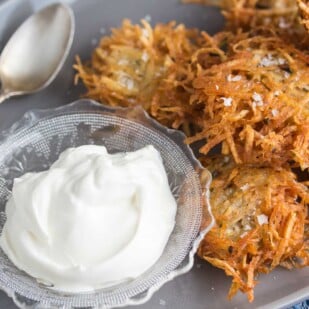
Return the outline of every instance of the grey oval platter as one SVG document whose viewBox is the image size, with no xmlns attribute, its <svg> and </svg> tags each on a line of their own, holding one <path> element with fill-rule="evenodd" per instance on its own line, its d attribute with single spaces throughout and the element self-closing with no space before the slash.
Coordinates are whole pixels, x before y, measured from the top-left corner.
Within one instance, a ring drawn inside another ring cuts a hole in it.
<svg viewBox="0 0 309 309">
<path fill-rule="evenodd" d="M 33 95 L 15 98 L 8 100 L 0 106 L 0 132 L 6 129 L 19 119 L 28 110 L 37 108 L 41 109 L 55 107 L 71 102 L 79 98 L 84 90 L 81 86 L 77 87 L 73 86 L 74 73 L 72 66 L 76 54 L 80 55 L 82 59 L 88 59 L 99 38 L 112 27 L 119 26 L 123 18 L 128 18 L 136 22 L 147 15 L 151 16 L 151 23 L 164 22 L 175 20 L 189 27 L 197 27 L 205 30 L 212 34 L 223 28 L 223 18 L 217 9 L 212 7 L 202 8 L 196 5 L 182 5 L 179 0 L 65 0 L 73 9 L 76 20 L 76 32 L 71 52 L 63 68 L 57 78 L 48 88 L 41 92 Z M 188 309 L 265 308 L 286 308 L 309 297 L 309 269 L 288 271 L 284 269 L 279 269 L 267 276 L 263 276 L 259 278 L 260 283 L 255 290 L 255 300 L 253 304 L 249 304 L 245 295 L 238 294 L 232 301 L 228 301 L 226 297 L 231 281 L 222 271 L 213 267 L 197 258 L 191 272 L 168 283 L 162 288 L 144 305 L 129 308 L 152 309 L 164 308 L 169 309 Z M 0 53 L 10 36 L 19 25 L 31 14 L 44 6 L 57 1 L 47 0 L 0 0 Z M 12 300 L 0 291 L 0 309 L 12 309 L 16 308 Z"/>
</svg>

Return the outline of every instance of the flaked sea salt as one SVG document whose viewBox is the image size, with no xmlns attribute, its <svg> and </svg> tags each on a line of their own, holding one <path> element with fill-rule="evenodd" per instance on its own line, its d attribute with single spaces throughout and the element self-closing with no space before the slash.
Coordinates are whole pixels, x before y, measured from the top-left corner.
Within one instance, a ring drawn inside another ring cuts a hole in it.
<svg viewBox="0 0 309 309">
<path fill-rule="evenodd" d="M 145 62 L 147 62 L 149 60 L 149 56 L 147 52 L 143 52 L 142 57 L 141 55 L 141 59 Z"/>
<path fill-rule="evenodd" d="M 248 190 L 250 186 L 248 183 L 247 183 L 239 188 L 243 191 L 244 191 Z"/>
<path fill-rule="evenodd" d="M 292 25 L 286 21 L 282 16 L 279 21 L 279 24 L 278 24 L 281 29 L 286 29 L 290 27 Z"/>
<path fill-rule="evenodd" d="M 241 75 L 237 75 L 233 76 L 234 75 L 230 74 L 227 76 L 227 81 L 230 82 L 240 81 L 242 79 Z"/>
<path fill-rule="evenodd" d="M 228 97 L 230 98 L 222 97 L 221 98 L 223 101 L 223 105 L 227 107 L 233 106 L 232 105 L 232 98 Z"/>
<path fill-rule="evenodd" d="M 254 92 L 252 96 L 253 100 L 256 101 L 262 101 L 262 99 L 261 95 L 255 92 Z"/>
<path fill-rule="evenodd" d="M 151 15 L 147 14 L 143 19 L 149 23 L 150 23 L 152 19 Z"/>
<path fill-rule="evenodd" d="M 255 101 L 252 103 L 255 103 L 255 106 L 263 106 L 263 100 L 261 95 L 255 92 L 254 92 L 252 96 L 252 99 Z"/>
<path fill-rule="evenodd" d="M 283 58 L 281 57 L 277 58 L 272 56 L 274 55 L 270 54 L 267 54 L 266 56 L 262 58 L 259 64 L 259 65 L 263 67 L 267 67 L 277 65 L 282 65 L 286 63 L 286 60 Z"/>
<path fill-rule="evenodd" d="M 287 80 L 290 76 L 290 73 L 286 71 L 284 71 L 284 76 Z"/>
<path fill-rule="evenodd" d="M 271 114 L 272 112 L 273 117 L 275 117 L 279 115 L 279 111 L 276 109 L 272 109 Z"/>
<path fill-rule="evenodd" d="M 280 65 L 284 65 L 286 62 L 287 61 L 283 58 L 278 58 L 278 64 Z"/>
<path fill-rule="evenodd" d="M 259 225 L 267 224 L 268 222 L 268 216 L 267 216 L 263 214 L 259 215 L 258 214 L 257 218 Z"/>
<path fill-rule="evenodd" d="M 246 231 L 249 231 L 253 228 L 248 224 L 247 223 L 244 227 L 245 232 Z"/>
</svg>

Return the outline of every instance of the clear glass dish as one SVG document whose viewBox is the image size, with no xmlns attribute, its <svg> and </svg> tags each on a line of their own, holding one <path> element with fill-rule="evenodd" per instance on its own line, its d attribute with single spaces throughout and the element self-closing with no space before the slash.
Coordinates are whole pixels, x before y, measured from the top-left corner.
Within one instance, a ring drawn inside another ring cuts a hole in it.
<svg viewBox="0 0 309 309">
<path fill-rule="evenodd" d="M 0 136 L 0 232 L 5 221 L 4 209 L 11 192 L 13 179 L 22 175 L 27 172 L 46 170 L 58 157 L 61 152 L 67 148 L 88 144 L 104 145 L 109 152 L 133 151 L 141 148 L 151 143 L 161 153 L 171 189 L 177 201 L 176 224 L 164 252 L 156 264 L 139 278 L 130 282 L 88 293 L 71 294 L 51 289 L 15 267 L 0 249 L 0 287 L 10 296 L 20 308 L 111 308 L 144 303 L 165 283 L 180 275 L 189 271 L 193 267 L 194 256 L 201 240 L 214 223 L 211 213 L 208 199 L 211 177 L 209 172 L 203 168 L 195 158 L 191 150 L 184 142 L 184 135 L 179 131 L 167 129 L 152 119 L 140 107 L 130 108 L 113 108 L 102 105 L 90 100 L 80 100 L 56 109 L 30 111 L 7 131 Z"/>
</svg>

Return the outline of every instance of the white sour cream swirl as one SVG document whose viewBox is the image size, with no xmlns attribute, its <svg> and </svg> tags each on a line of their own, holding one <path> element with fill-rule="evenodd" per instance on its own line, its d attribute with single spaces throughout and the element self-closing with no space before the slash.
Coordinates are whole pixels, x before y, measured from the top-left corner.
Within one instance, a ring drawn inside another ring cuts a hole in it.
<svg viewBox="0 0 309 309">
<path fill-rule="evenodd" d="M 52 285 L 56 289 L 71 292 L 89 291 L 139 277 L 160 258 L 175 224 L 176 202 L 169 187 L 166 173 L 159 152 L 152 146 L 148 146 L 135 152 L 128 153 L 108 154 L 104 146 L 86 145 L 64 151 L 49 170 L 37 173 L 29 173 L 15 179 L 11 196 L 6 207 L 7 218 L 0 241 L 1 247 L 15 265 L 39 280 Z"/>
</svg>

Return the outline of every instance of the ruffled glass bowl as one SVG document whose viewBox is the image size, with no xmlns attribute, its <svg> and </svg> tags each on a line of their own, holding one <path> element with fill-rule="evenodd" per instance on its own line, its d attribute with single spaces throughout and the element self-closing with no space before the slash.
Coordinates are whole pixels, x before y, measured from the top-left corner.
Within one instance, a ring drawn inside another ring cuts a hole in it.
<svg viewBox="0 0 309 309">
<path fill-rule="evenodd" d="M 210 176 L 209 172 L 201 167 L 189 147 L 184 144 L 184 135 L 178 131 L 167 129 L 152 119 L 140 108 L 111 108 L 89 100 L 81 100 L 59 108 L 47 110 L 38 110 L 29 112 L 9 130 L 0 135 L 0 232 L 6 219 L 4 211 L 6 203 L 11 193 L 13 179 L 29 172 L 46 170 L 58 158 L 59 154 L 67 148 L 88 144 L 104 145 L 110 153 L 137 150 L 151 143 L 161 153 L 168 176 L 170 186 L 178 204 L 175 226 L 163 254 L 154 266 L 141 276 L 130 282 L 88 293 L 69 294 L 54 290 L 44 285 L 14 266 L 0 248 L 0 287 L 11 297 L 20 308 L 109 308 L 140 304 L 148 300 L 163 284 L 177 276 L 190 270 L 193 264 L 193 258 L 200 241 L 213 224 L 213 218 L 211 214 L 208 199 Z"/>
</svg>

